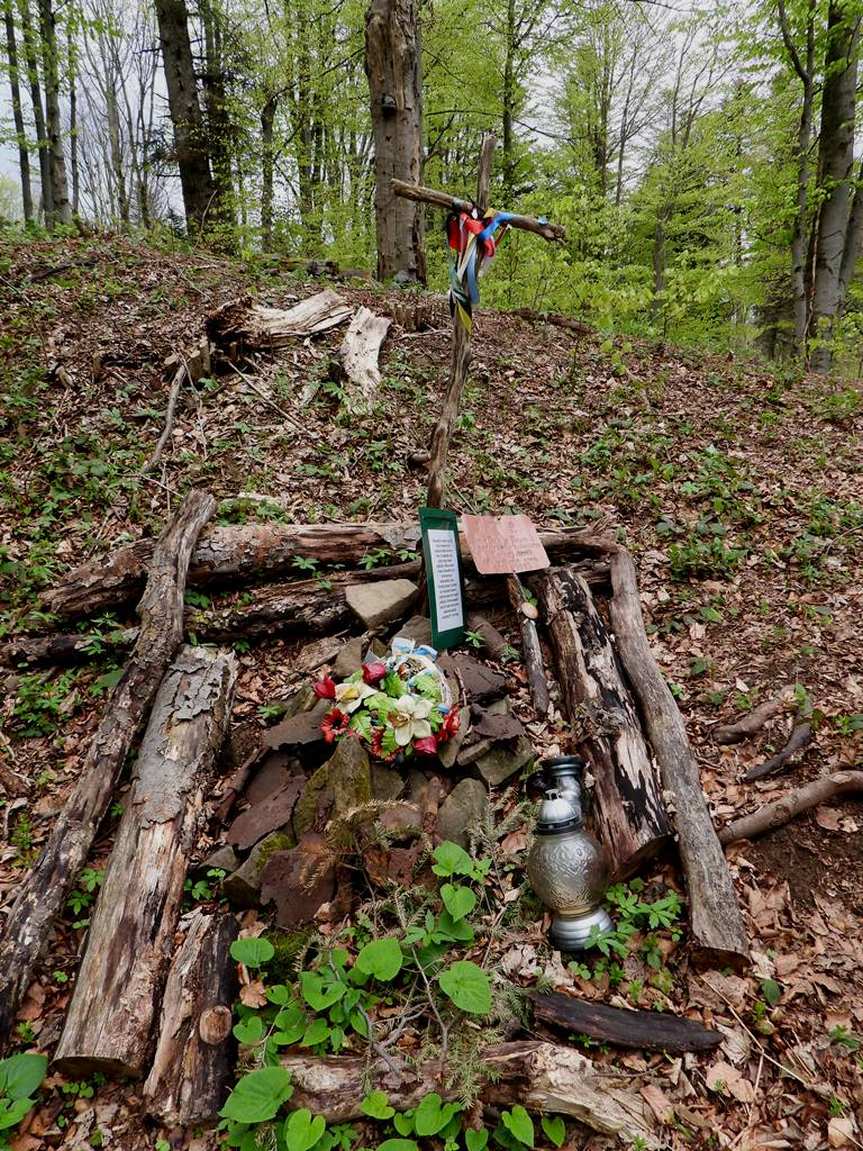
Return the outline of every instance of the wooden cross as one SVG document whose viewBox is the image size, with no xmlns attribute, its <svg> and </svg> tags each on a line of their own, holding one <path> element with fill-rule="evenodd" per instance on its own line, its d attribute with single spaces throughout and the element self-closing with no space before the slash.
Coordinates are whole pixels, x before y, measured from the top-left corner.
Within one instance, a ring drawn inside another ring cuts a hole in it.
<svg viewBox="0 0 863 1151">
<path fill-rule="evenodd" d="M 428 507 L 441 507 L 444 489 L 444 479 L 449 445 L 470 363 L 471 351 L 471 336 L 455 310 L 449 382 L 441 413 L 431 439 L 429 467 L 429 479 L 426 503 Z M 439 191 L 393 179 L 391 184 L 393 193 L 401 197 L 455 211 L 469 212 L 475 207 L 485 216 L 488 206 L 493 152 L 497 143 L 495 135 L 490 134 L 483 137 L 478 170 L 477 194 L 475 204 Z M 533 233 L 548 241 L 561 241 L 565 239 L 565 231 L 563 227 L 530 217 L 513 214 L 507 221 L 508 226 Z"/>
</svg>

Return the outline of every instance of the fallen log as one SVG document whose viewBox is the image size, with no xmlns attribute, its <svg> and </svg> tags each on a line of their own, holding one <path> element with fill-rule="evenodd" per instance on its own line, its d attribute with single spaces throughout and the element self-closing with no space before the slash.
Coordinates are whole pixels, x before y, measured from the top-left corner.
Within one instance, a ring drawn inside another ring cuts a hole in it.
<svg viewBox="0 0 863 1151">
<path fill-rule="evenodd" d="M 528 682 L 534 707 L 539 716 L 547 715 L 550 700 L 542 650 L 536 624 L 524 611 L 525 599 L 523 586 L 518 576 L 514 574 L 506 578 L 506 584 L 510 603 L 517 614 L 521 630 L 523 655 L 528 677 Z"/>
<path fill-rule="evenodd" d="M 516 1103 L 540 1112 L 566 1114 L 598 1132 L 651 1148 L 660 1146 L 655 1136 L 655 1121 L 626 1076 L 598 1065 L 573 1049 L 539 1041 L 520 1041 L 486 1047 L 479 1053 L 485 1081 L 480 1095 L 483 1106 L 511 1106 Z M 445 1099 L 456 1098 L 456 1090 L 447 1083 L 452 1069 L 430 1059 L 411 1066 L 391 1059 L 371 1064 L 365 1057 L 283 1055 L 281 1065 L 291 1072 L 294 1089 L 291 1108 L 306 1108 L 326 1119 L 327 1123 L 341 1123 L 362 1117 L 361 1103 L 369 1090 L 383 1090 L 397 1112 L 415 1108 L 424 1096 L 435 1090 Z"/>
<path fill-rule="evenodd" d="M 719 833 L 721 843 L 728 844 L 741 839 L 752 839 L 785 824 L 798 815 L 837 796 L 863 791 L 863 771 L 846 770 L 817 779 L 775 801 L 762 806 L 752 813 L 737 819 L 726 825 Z"/>
<path fill-rule="evenodd" d="M 169 439 L 173 430 L 177 403 L 182 386 L 188 375 L 186 363 L 180 363 L 175 372 L 171 384 L 166 412 L 164 428 L 150 457 L 142 469 L 142 475 L 152 470 L 160 460 L 165 446 Z"/>
<path fill-rule="evenodd" d="M 231 1032 L 236 967 L 229 954 L 230 945 L 237 936 L 238 926 L 233 915 L 206 915 L 197 908 L 191 915 L 185 939 L 174 956 L 166 982 L 154 1059 L 143 1089 L 146 1111 L 168 1125 L 187 1127 L 214 1119 L 227 1094 L 227 1083 L 232 1071 Z"/>
<path fill-rule="evenodd" d="M 238 665 L 233 654 L 186 646 L 174 660 L 159 689 L 137 758 L 132 790 L 121 821 L 104 880 L 91 917 L 87 945 L 53 1063 L 61 1073 L 80 1078 L 98 1071 L 108 1075 L 141 1076 L 147 1068 L 151 1049 L 153 1025 L 173 947 L 188 866 L 206 818 L 206 802 L 212 790 L 214 763 L 228 724 Z"/>
<path fill-rule="evenodd" d="M 761 764 L 754 767 L 745 773 L 742 780 L 749 782 L 776 774 L 789 764 L 795 762 L 799 755 L 808 745 L 812 739 L 813 731 L 810 719 L 812 712 L 811 703 L 807 700 L 799 710 L 788 738 L 782 749 Z"/>
<path fill-rule="evenodd" d="M 354 412 L 369 409 L 380 385 L 381 375 L 378 363 L 379 352 L 392 321 L 389 317 L 376 315 L 367 307 L 360 307 L 351 321 L 339 350 L 339 362 L 346 381 L 345 390 L 347 411 Z"/>
<path fill-rule="evenodd" d="M 195 587 L 258 582 L 302 570 L 295 565 L 297 559 L 315 560 L 319 564 L 358 565 L 368 554 L 385 549 L 397 553 L 416 551 L 421 536 L 418 524 L 397 523 L 341 524 L 288 524 L 258 523 L 241 525 L 216 525 L 203 533 L 192 560 L 188 581 Z M 67 619 L 121 606 L 133 599 L 142 585 L 145 567 L 155 544 L 150 538 L 120 548 L 109 555 L 74 568 L 61 583 L 44 594 L 43 603 L 48 612 Z M 541 533 L 539 538 L 551 558 L 573 558 L 583 548 L 595 554 L 599 549 L 597 538 L 587 531 L 568 529 Z M 469 549 L 463 536 L 460 541 L 463 556 L 469 556 Z"/>
<path fill-rule="evenodd" d="M 740 719 L 731 724 L 717 726 L 713 731 L 713 737 L 716 743 L 723 745 L 735 744 L 757 733 L 772 718 L 788 709 L 790 703 L 793 699 L 792 689 L 786 688 L 776 696 L 762 703 Z"/>
<path fill-rule="evenodd" d="M 595 780 L 593 817 L 599 835 L 608 853 L 614 878 L 626 878 L 666 846 L 671 838 L 671 829 L 635 703 L 625 683 L 607 627 L 599 615 L 586 582 L 579 574 L 567 568 L 539 573 L 531 579 L 539 594 L 555 655 L 564 713 L 579 730 L 579 749 L 590 763 Z"/>
<path fill-rule="evenodd" d="M 678 1054 L 686 1052 L 707 1052 L 717 1047 L 723 1039 L 722 1033 L 707 1028 L 696 1021 L 660 1012 L 635 1009 L 629 1010 L 577 999 L 558 992 L 541 993 L 533 992 L 529 995 L 533 1005 L 534 1020 L 571 1033 L 584 1034 L 594 1039 L 621 1047 Z"/>
<path fill-rule="evenodd" d="M 216 343 L 224 345 L 236 342 L 248 350 L 270 350 L 290 344 L 297 339 L 320 333 L 345 322 L 351 317 L 353 310 L 333 289 L 325 289 L 301 301 L 290 309 L 274 308 L 252 303 L 250 298 L 232 301 L 220 307 L 206 319 L 206 328 L 209 339 Z"/>
<path fill-rule="evenodd" d="M 701 785 L 698 767 L 689 744 L 683 718 L 651 651 L 642 616 L 635 567 L 627 550 L 612 544 L 611 565 L 612 597 L 610 603 L 611 624 L 624 670 L 635 695 L 650 744 L 659 766 L 662 785 L 676 831 L 686 880 L 694 958 L 703 965 L 742 968 L 749 962 L 748 941 L 730 872 L 714 827 Z"/>
<path fill-rule="evenodd" d="M 88 749 L 75 786 L 57 820 L 41 856 L 22 885 L 6 921 L 0 949 L 0 1045 L 9 1039 L 17 1007 L 31 980 L 33 969 L 47 940 L 53 922 L 86 859 L 129 752 L 144 725 L 162 679 L 182 640 L 184 594 L 189 561 L 199 532 L 216 508 L 215 500 L 208 492 L 192 491 L 155 545 L 144 595 L 139 603 L 140 627 L 137 643 L 120 679 L 106 701 L 104 714 Z"/>
</svg>

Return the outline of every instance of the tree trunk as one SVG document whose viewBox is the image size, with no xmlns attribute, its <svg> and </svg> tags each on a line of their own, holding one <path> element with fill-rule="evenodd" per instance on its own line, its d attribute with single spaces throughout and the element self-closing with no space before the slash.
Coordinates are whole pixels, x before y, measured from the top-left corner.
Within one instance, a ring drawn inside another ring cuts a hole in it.
<svg viewBox="0 0 863 1151">
<path fill-rule="evenodd" d="M 848 289 L 854 277 L 863 237 L 863 163 L 858 173 L 858 182 L 854 194 L 840 268 L 840 316 L 844 311 Z"/>
<path fill-rule="evenodd" d="M 623 548 L 614 547 L 611 558 L 612 597 L 609 611 L 619 656 L 638 703 L 646 731 L 658 763 L 663 789 L 669 798 L 687 884 L 691 932 L 695 959 L 710 966 L 743 968 L 749 961 L 748 943 L 733 883 L 708 809 L 680 711 L 651 652 L 642 617 L 635 570 L 631 557 Z"/>
<path fill-rule="evenodd" d="M 59 92 L 59 66 L 56 35 L 56 23 L 52 0 L 38 0 L 38 4 L 45 90 L 45 112 L 52 207 L 50 217 L 46 216 L 46 224 L 52 228 L 56 223 L 67 224 L 72 221 L 72 210 L 69 200 L 62 132 Z"/>
<path fill-rule="evenodd" d="M 629 1076 L 594 1063 L 574 1049 L 537 1041 L 520 1041 L 482 1048 L 479 1064 L 486 1079 L 480 1098 L 484 1107 L 511 1107 L 515 1102 L 537 1112 L 553 1112 L 573 1117 L 597 1132 L 618 1136 L 626 1143 L 657 1149 L 653 1120 Z M 294 1089 L 291 1108 L 306 1108 L 326 1119 L 327 1123 L 343 1123 L 364 1116 L 360 1105 L 370 1089 L 383 1090 L 396 1111 L 412 1110 L 429 1092 L 438 1092 L 445 1100 L 456 1096 L 446 1085 L 448 1068 L 430 1059 L 415 1065 L 377 1062 L 372 1065 L 362 1056 L 337 1056 L 285 1055 L 280 1063 L 291 1072 Z"/>
<path fill-rule="evenodd" d="M 205 0 L 199 7 L 205 35 L 205 49 L 204 104 L 206 115 L 206 138 L 211 164 L 214 193 L 213 210 L 218 222 L 229 227 L 235 223 L 233 203 L 234 195 L 231 174 L 231 150 L 232 132 L 228 108 L 222 52 L 222 14 L 217 0 Z"/>
<path fill-rule="evenodd" d="M 4 0 L 4 18 L 6 38 L 8 73 L 10 92 L 17 146 L 22 197 L 22 205 L 25 222 L 29 225 L 34 219 L 29 154 L 26 142 L 26 134 L 21 102 L 15 30 L 12 0 Z"/>
<path fill-rule="evenodd" d="M 216 191 L 210 171 L 210 160 L 197 89 L 188 25 L 188 14 L 184 0 L 155 0 L 170 115 L 173 127 L 176 159 L 178 165 L 187 227 L 191 232 L 204 227 Z"/>
<path fill-rule="evenodd" d="M 29 0 L 17 0 L 21 19 L 23 47 L 27 70 L 34 124 L 36 132 L 40 174 L 42 209 L 46 223 L 53 215 L 53 206 L 47 133 L 44 114 L 35 41 L 29 11 Z"/>
<path fill-rule="evenodd" d="M 359 564 L 367 554 L 382 549 L 398 551 L 416 550 L 420 537 L 419 526 L 407 523 L 355 524 L 255 524 L 215 526 L 203 533 L 194 554 L 188 581 L 196 586 L 261 582 L 285 573 L 298 572 L 293 561 L 300 557 L 317 560 L 321 564 Z M 85 563 L 68 574 L 65 580 L 42 596 L 47 610 L 63 618 L 72 618 L 127 604 L 140 590 L 155 542 L 150 538 L 120 548 L 107 557 Z M 583 546 L 595 545 L 597 537 L 588 532 L 568 529 L 539 533 L 543 545 L 551 558 L 576 555 Z M 462 555 L 470 555 L 462 537 Z"/>
<path fill-rule="evenodd" d="M 400 273 L 411 280 L 426 283 L 426 266 L 423 242 L 424 212 L 419 205 L 394 195 L 391 184 L 393 177 L 409 183 L 419 183 L 421 178 L 422 134 L 422 88 L 418 0 L 372 0 L 365 17 L 366 70 L 369 86 L 375 147 L 375 218 L 378 255 L 377 272 L 378 280 L 388 280 Z"/>
<path fill-rule="evenodd" d="M 815 257 L 815 272 L 810 330 L 810 365 L 813 371 L 827 374 L 832 368 L 835 325 L 841 311 L 840 273 L 850 220 L 857 73 L 860 30 L 859 19 L 842 0 L 831 0 L 828 13 L 827 45 L 823 91 L 819 161 L 820 182 L 824 195 L 819 218 Z"/>
<path fill-rule="evenodd" d="M 165 986 L 159 1031 L 153 1063 L 143 1089 L 147 1113 L 156 1116 L 169 1126 L 189 1127 L 214 1120 L 227 1095 L 227 1083 L 233 1069 L 230 1043 L 236 967 L 228 951 L 238 932 L 237 920 L 230 914 L 206 915 L 197 908 L 191 915 L 185 939 L 175 954 Z"/>
<path fill-rule="evenodd" d="M 515 111 L 516 91 L 514 68 L 514 59 L 516 35 L 516 23 L 515 0 L 507 0 L 507 7 L 502 100 L 502 162 L 501 171 L 504 202 L 508 206 L 512 203 L 515 172 L 513 121 Z"/>
<path fill-rule="evenodd" d="M 274 158 L 273 127 L 278 104 L 278 97 L 270 94 L 262 107 L 260 116 L 261 126 L 261 202 L 260 207 L 261 243 L 262 251 L 267 252 L 272 251 L 273 229 L 273 192 Z"/>
<path fill-rule="evenodd" d="M 609 856 L 614 879 L 626 878 L 669 843 L 671 830 L 635 704 L 625 684 L 608 630 L 598 613 L 585 580 L 567 568 L 533 577 L 533 583 L 538 589 L 555 654 L 564 712 L 578 732 L 579 749 L 590 763 L 595 782 L 593 818 L 599 835 Z"/>
<path fill-rule="evenodd" d="M 75 47 L 71 29 L 67 29 L 67 54 L 69 77 L 70 162 L 71 176 L 71 207 L 73 215 L 77 216 L 79 211 L 80 187 L 77 96 Z"/>
<path fill-rule="evenodd" d="M 158 541 L 152 554 L 146 587 L 139 605 L 140 627 L 136 648 L 106 703 L 103 717 L 88 749 L 75 786 L 54 827 L 41 856 L 22 885 L 6 921 L 0 949 L 0 1044 L 11 1036 L 16 1009 L 27 988 L 53 922 L 88 855 L 126 759 L 145 722 L 163 676 L 183 638 L 183 601 L 190 558 L 199 532 L 215 510 L 215 500 L 207 493 L 195 490 L 186 497 L 175 518 Z"/>
<path fill-rule="evenodd" d="M 161 684 L 136 761 L 134 781 L 91 921 L 86 949 L 54 1060 L 60 1072 L 81 1078 L 94 1072 L 139 1077 L 146 1071 L 151 1050 L 153 1024 L 173 946 L 189 861 L 205 821 L 207 797 L 212 793 L 214 763 L 228 724 L 238 665 L 233 655 L 189 646 L 180 652 Z"/>
</svg>

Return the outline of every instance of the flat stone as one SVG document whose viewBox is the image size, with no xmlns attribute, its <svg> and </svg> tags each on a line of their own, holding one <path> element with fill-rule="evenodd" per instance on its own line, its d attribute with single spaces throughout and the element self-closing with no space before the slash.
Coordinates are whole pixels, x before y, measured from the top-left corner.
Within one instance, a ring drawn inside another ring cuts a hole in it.
<svg viewBox="0 0 863 1151">
<path fill-rule="evenodd" d="M 364 639 L 360 635 L 341 647 L 333 667 L 333 676 L 338 680 L 346 678 L 359 669 L 362 663 Z"/>
<path fill-rule="evenodd" d="M 308 832 L 322 830 L 332 813 L 341 814 L 369 802 L 372 798 L 371 775 L 369 757 L 356 738 L 346 737 L 339 742 L 333 756 L 316 771 L 307 782 L 294 810 L 293 825 L 298 839 Z"/>
<path fill-rule="evenodd" d="M 497 746 L 477 761 L 477 769 L 488 785 L 497 786 L 505 782 L 535 758 L 535 751 L 530 741 L 523 736 L 516 740 L 513 748 L 503 745 Z"/>
<path fill-rule="evenodd" d="M 218 848 L 205 859 L 201 865 L 202 869 L 220 869 L 231 875 L 240 865 L 240 861 L 233 848 L 229 845 L 224 845 Z"/>
<path fill-rule="evenodd" d="M 313 921 L 317 911 L 335 895 L 335 870 L 322 836 L 310 833 L 303 836 L 299 843 L 291 849 L 273 853 L 265 864 L 261 879 L 261 903 L 275 902 L 277 910 L 276 917 L 277 926 L 288 929 Z M 314 877 L 309 884 L 309 876 Z"/>
<path fill-rule="evenodd" d="M 470 730 L 470 707 L 462 707 L 460 711 L 460 724 L 459 729 L 451 739 L 439 746 L 438 751 L 438 759 L 443 767 L 450 769 L 455 765 L 458 754 Z"/>
<path fill-rule="evenodd" d="M 473 741 L 460 749 L 457 758 L 457 762 L 459 766 L 464 767 L 471 765 L 488 753 L 493 749 L 494 743 L 489 739 L 473 737 Z"/>
<path fill-rule="evenodd" d="M 490 709 L 472 708 L 472 726 L 477 735 L 496 741 L 511 741 L 524 735 L 524 728 L 520 721 L 506 710 L 496 713 Z"/>
<path fill-rule="evenodd" d="M 272 833 L 258 843 L 247 858 L 234 873 L 230 875 L 221 883 L 221 890 L 230 903 L 237 908 L 248 909 L 258 906 L 261 886 L 261 877 L 267 861 L 275 852 L 287 850 L 296 845 L 296 840 L 289 826 Z"/>
<path fill-rule="evenodd" d="M 483 783 L 474 779 L 464 779 L 459 782 L 444 801 L 438 813 L 438 835 L 440 839 L 454 842 L 467 849 L 469 848 L 468 829 L 482 819 L 488 806 L 488 792 Z"/>
<path fill-rule="evenodd" d="M 268 754 L 244 790 L 243 797 L 249 804 L 256 804 L 282 789 L 291 777 L 302 771 L 302 766 L 296 757 L 285 752 L 273 752 Z"/>
<path fill-rule="evenodd" d="M 472 657 L 464 654 L 452 655 L 447 653 L 438 660 L 439 667 L 454 679 L 460 679 L 463 684 L 469 700 L 473 703 L 487 703 L 502 696 L 505 690 L 506 681 L 505 677 Z"/>
<path fill-rule="evenodd" d="M 393 836 L 394 841 L 399 842 L 412 839 L 420 834 L 422 822 L 422 814 L 419 807 L 413 804 L 400 804 L 399 806 L 382 812 L 378 817 L 377 821 L 382 828 Z"/>
<path fill-rule="evenodd" d="M 399 772 L 382 764 L 371 763 L 370 767 L 371 775 L 371 787 L 373 799 L 384 801 L 391 801 L 399 798 L 405 788 L 405 781 Z"/>
<path fill-rule="evenodd" d="M 319 699 L 309 711 L 301 712 L 282 721 L 265 734 L 263 742 L 266 747 L 277 749 L 283 747 L 304 745 L 324 740 L 320 726 L 323 718 L 333 705 L 334 701 L 330 699 Z"/>
<path fill-rule="evenodd" d="M 303 774 L 291 776 L 277 792 L 266 797 L 243 812 L 233 821 L 226 837 L 231 844 L 241 849 L 249 848 L 270 833 L 288 824 L 297 801 L 304 788 L 306 780 Z"/>
<path fill-rule="evenodd" d="M 419 645 L 424 644 L 431 645 L 432 639 L 431 621 L 427 616 L 415 615 L 401 625 L 395 632 L 393 636 L 412 640 Z"/>
<path fill-rule="evenodd" d="M 346 603 L 368 628 L 375 628 L 400 618 L 407 611 L 417 595 L 417 585 L 408 579 L 397 579 L 370 582 L 362 584 L 349 585 L 345 590 Z"/>
</svg>

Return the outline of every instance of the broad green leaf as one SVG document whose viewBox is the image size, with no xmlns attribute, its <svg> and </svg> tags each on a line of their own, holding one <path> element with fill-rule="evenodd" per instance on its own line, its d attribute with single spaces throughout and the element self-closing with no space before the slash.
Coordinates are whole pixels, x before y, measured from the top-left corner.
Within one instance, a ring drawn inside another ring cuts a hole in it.
<svg viewBox="0 0 863 1151">
<path fill-rule="evenodd" d="M 413 1140 L 401 1138 L 391 1138 L 378 1145 L 377 1151 L 419 1151 L 417 1143 Z"/>
<path fill-rule="evenodd" d="M 400 945 L 396 939 L 389 937 L 369 942 L 362 948 L 357 957 L 356 964 L 360 970 L 382 981 L 390 981 L 398 974 L 402 967 L 403 957 Z"/>
<path fill-rule="evenodd" d="M 251 1124 L 265 1122 L 275 1116 L 282 1104 L 288 1100 L 293 1092 L 288 1071 L 280 1066 L 259 1068 L 243 1076 L 235 1086 L 219 1114 L 224 1118 Z"/>
<path fill-rule="evenodd" d="M 435 863 L 431 869 L 437 876 L 470 875 L 473 871 L 473 862 L 469 854 L 459 845 L 451 841 L 444 841 L 436 848 L 434 853 Z"/>
<path fill-rule="evenodd" d="M 777 1004 L 782 995 L 782 988 L 775 980 L 769 979 L 763 979 L 760 985 L 762 994 L 767 1003 L 772 1007 Z"/>
<path fill-rule="evenodd" d="M 260 937 L 236 939 L 230 946 L 230 954 L 235 961 L 242 963 L 248 967 L 259 967 L 271 960 L 275 953 L 275 949 L 269 940 Z"/>
<path fill-rule="evenodd" d="M 460 1109 L 456 1104 L 450 1103 L 444 1104 L 439 1094 L 432 1092 L 425 1096 L 416 1108 L 414 1116 L 414 1122 L 416 1134 L 421 1137 L 427 1137 L 439 1133 Z"/>
<path fill-rule="evenodd" d="M 365 1096 L 361 1103 L 361 1111 L 370 1117 L 383 1120 L 391 1118 L 395 1113 L 394 1109 L 389 1103 L 388 1096 L 384 1091 L 374 1090 Z"/>
<path fill-rule="evenodd" d="M 566 1127 L 564 1119 L 558 1115 L 543 1115 L 541 1118 L 542 1129 L 546 1136 L 553 1144 L 556 1148 L 560 1148 L 564 1143 L 566 1136 Z"/>
<path fill-rule="evenodd" d="M 35 1104 L 34 1099 L 26 1098 L 13 1101 L 7 1098 L 0 1098 L 0 1130 L 10 1129 L 19 1123 L 22 1119 Z"/>
<path fill-rule="evenodd" d="M 275 1019 L 273 1039 L 277 1046 L 286 1046 L 297 1042 L 304 1034 L 308 1021 L 301 1007 L 297 1004 L 292 1004 L 279 1012 Z"/>
<path fill-rule="evenodd" d="M 340 1000 L 347 990 L 347 985 L 337 980 L 326 982 L 319 972 L 303 971 L 300 976 L 300 981 L 303 997 L 312 1009 L 317 1012 L 324 1011 Z"/>
<path fill-rule="evenodd" d="M 471 889 L 464 886 L 446 883 L 442 886 L 441 891 L 442 901 L 453 921 L 460 921 L 473 910 L 477 902 L 477 897 Z"/>
<path fill-rule="evenodd" d="M 326 1020 L 320 1018 L 312 1021 L 306 1029 L 299 1046 L 309 1047 L 316 1046 L 323 1042 L 329 1037 L 330 1031 L 330 1026 Z"/>
<path fill-rule="evenodd" d="M 292 995 L 291 989 L 282 984 L 276 984 L 266 988 L 266 996 L 269 1002 L 279 1006 L 283 1006 L 290 1002 Z"/>
<path fill-rule="evenodd" d="M 406 1136 L 414 1132 L 414 1112 L 410 1111 L 403 1113 L 396 1113 L 393 1118 L 393 1124 L 397 1132 L 402 1136 Z"/>
<path fill-rule="evenodd" d="M 465 1139 L 467 1151 L 484 1151 L 489 1139 L 489 1133 L 487 1129 L 483 1128 L 475 1130 L 469 1128 L 465 1130 Z"/>
<path fill-rule="evenodd" d="M 264 1031 L 264 1024 L 260 1016 L 253 1015 L 235 1024 L 233 1028 L 233 1034 L 239 1043 L 248 1046 L 255 1045 L 262 1039 Z"/>
<path fill-rule="evenodd" d="M 491 1010 L 491 992 L 489 979 L 485 972 L 473 962 L 461 960 L 454 963 L 439 974 L 438 981 L 441 988 L 457 1007 L 470 1014 L 487 1015 Z"/>
<path fill-rule="evenodd" d="M 523 1105 L 516 1105 L 509 1111 L 503 1111 L 501 1115 L 503 1124 L 518 1141 L 526 1147 L 533 1148 L 535 1138 L 533 1121 Z"/>
<path fill-rule="evenodd" d="M 46 1056 L 32 1053 L 20 1053 L 0 1061 L 0 1073 L 4 1082 L 4 1093 L 12 1100 L 22 1100 L 33 1095 L 44 1079 L 47 1070 L 48 1060 Z"/>
<path fill-rule="evenodd" d="M 306 1107 L 292 1112 L 286 1121 L 283 1130 L 287 1151 L 309 1151 L 319 1141 L 325 1130 L 325 1119 L 321 1116 L 312 1117 L 311 1113 Z"/>
</svg>

